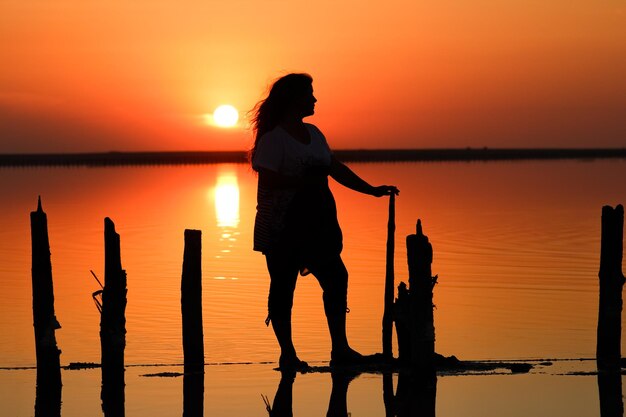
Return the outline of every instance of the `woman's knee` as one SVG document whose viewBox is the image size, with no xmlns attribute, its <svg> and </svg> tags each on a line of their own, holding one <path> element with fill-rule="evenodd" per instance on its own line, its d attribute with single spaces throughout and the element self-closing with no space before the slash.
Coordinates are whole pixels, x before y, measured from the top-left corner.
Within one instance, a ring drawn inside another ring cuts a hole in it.
<svg viewBox="0 0 626 417">
<path fill-rule="evenodd" d="M 284 317 L 290 315 L 293 304 L 293 300 L 298 272 L 297 265 L 292 264 L 291 260 L 284 256 L 266 256 L 268 269 L 270 277 L 270 285 L 268 299 L 268 311 L 270 318 L 275 317 Z"/>
<path fill-rule="evenodd" d="M 270 285 L 270 289 L 268 299 L 268 308 L 269 316 L 272 317 L 284 316 L 290 314 L 293 304 L 294 293 L 292 289 L 283 287 L 279 285 Z"/>
<path fill-rule="evenodd" d="M 323 298 L 326 315 L 332 315 L 341 314 L 345 313 L 347 306 L 348 273 L 343 263 L 340 259 L 320 280 L 323 291 Z"/>
</svg>

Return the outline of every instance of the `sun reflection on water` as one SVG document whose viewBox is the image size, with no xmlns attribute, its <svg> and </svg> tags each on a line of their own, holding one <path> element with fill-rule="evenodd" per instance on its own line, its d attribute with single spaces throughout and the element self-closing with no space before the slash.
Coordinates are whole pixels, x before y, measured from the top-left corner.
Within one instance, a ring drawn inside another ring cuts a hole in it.
<svg viewBox="0 0 626 417">
<path fill-rule="evenodd" d="M 240 218 L 239 214 L 240 196 L 239 188 L 236 174 L 231 172 L 218 175 L 217 184 L 214 191 L 214 196 L 217 225 L 222 228 L 237 228 L 239 224 Z M 222 233 L 222 239 L 230 239 L 233 231 L 225 230 Z"/>
<path fill-rule="evenodd" d="M 226 170 L 218 174 L 216 185 L 213 190 L 213 198 L 215 205 L 216 221 L 219 231 L 219 248 L 214 257 L 221 260 L 234 256 L 233 252 L 240 233 L 238 229 L 240 221 L 240 192 L 236 173 L 230 170 Z M 214 276 L 213 279 L 218 280 L 237 280 L 238 278 L 234 276 Z"/>
</svg>

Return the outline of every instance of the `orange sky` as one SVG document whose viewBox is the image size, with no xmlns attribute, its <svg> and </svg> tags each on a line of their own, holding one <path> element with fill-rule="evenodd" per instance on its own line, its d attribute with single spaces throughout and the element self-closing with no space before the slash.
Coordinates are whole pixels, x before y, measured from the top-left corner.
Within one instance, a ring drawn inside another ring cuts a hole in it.
<svg viewBox="0 0 626 417">
<path fill-rule="evenodd" d="M 575 0 L 440 1 L 390 0 L 384 2 L 272 0 L 184 1 L 163 0 L 111 1 L 75 0 L 0 0 L 0 153 L 168 150 L 245 150 L 252 140 L 244 125 L 229 131 L 206 125 L 203 116 L 221 103 L 231 103 L 244 113 L 260 99 L 270 81 L 288 71 L 305 71 L 313 75 L 318 102 L 316 115 L 309 120 L 322 128 L 333 148 L 532 147 L 625 147 L 626 137 L 626 4 L 620 0 L 587 1 Z"/>
</svg>

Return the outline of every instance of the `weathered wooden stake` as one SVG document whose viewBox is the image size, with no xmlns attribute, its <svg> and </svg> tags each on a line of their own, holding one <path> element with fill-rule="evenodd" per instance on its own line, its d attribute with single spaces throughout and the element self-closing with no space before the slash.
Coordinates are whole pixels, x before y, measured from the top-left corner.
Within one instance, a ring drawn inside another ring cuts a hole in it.
<svg viewBox="0 0 626 417">
<path fill-rule="evenodd" d="M 121 265 L 120 242 L 120 235 L 116 233 L 113 221 L 108 217 L 104 219 L 105 251 L 105 280 L 102 295 L 102 305 L 100 329 L 101 345 L 102 383 L 102 397 L 105 416 L 120 416 L 124 414 L 124 358 L 126 327 L 125 310 L 127 302 L 127 283 L 126 274 Z"/>
<path fill-rule="evenodd" d="M 204 372 L 204 355 L 202 313 L 202 284 L 201 261 L 201 231 L 186 229 L 184 233 L 185 245 L 184 250 L 181 287 L 181 301 L 183 336 L 184 363 L 185 373 L 192 372 Z"/>
<path fill-rule="evenodd" d="M 382 342 L 383 354 L 385 358 L 389 359 L 393 358 L 392 345 L 393 317 L 394 289 L 394 255 L 395 245 L 394 241 L 395 237 L 395 196 L 392 192 L 389 199 L 388 232 L 387 236 L 386 257 L 386 270 L 384 300 L 384 310 L 382 324 Z"/>
<path fill-rule="evenodd" d="M 30 213 L 32 249 L 32 290 L 33 312 L 37 367 L 37 386 L 45 386 L 54 389 L 53 387 L 61 387 L 60 351 L 57 346 L 55 331 L 61 327 L 56 318 L 54 310 L 54 299 L 50 249 L 47 225 L 47 215 L 42 209 L 41 201 L 39 197 L 37 210 Z"/>
<path fill-rule="evenodd" d="M 62 381 L 61 383 L 60 352 L 57 346 L 55 331 L 61 327 L 56 318 L 54 308 L 54 299 L 50 249 L 47 225 L 47 214 L 42 210 L 41 199 L 39 197 L 37 210 L 30 213 L 31 227 L 32 259 L 32 292 L 33 316 L 37 366 L 35 414 L 37 417 L 45 415 L 50 416 L 60 416 Z"/>
<path fill-rule="evenodd" d="M 434 369 L 435 348 L 434 350 L 435 334 L 433 311 L 433 288 L 437 281 L 437 276 L 432 277 L 431 265 L 433 258 L 432 245 L 428 242 L 428 237 L 423 234 L 421 220 L 418 220 L 416 227 L 416 234 L 407 236 L 406 240 L 409 275 L 409 296 L 411 355 L 411 366 L 421 371 L 429 371 Z"/>
<path fill-rule="evenodd" d="M 619 371 L 621 356 L 621 331 L 622 291 L 625 279 L 622 272 L 623 244 L 624 210 L 622 205 L 618 205 L 615 209 L 609 206 L 604 206 L 602 210 L 601 249 L 599 279 L 600 283 L 599 312 L 597 332 L 597 366 L 600 371 Z"/>
</svg>

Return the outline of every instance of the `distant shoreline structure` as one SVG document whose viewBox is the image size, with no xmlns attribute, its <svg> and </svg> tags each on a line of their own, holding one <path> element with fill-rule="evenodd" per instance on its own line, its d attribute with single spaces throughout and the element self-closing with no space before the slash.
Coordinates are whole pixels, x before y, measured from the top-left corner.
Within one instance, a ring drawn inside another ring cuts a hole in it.
<svg viewBox="0 0 626 417">
<path fill-rule="evenodd" d="M 576 149 L 514 149 L 492 148 L 459 148 L 455 149 L 374 149 L 334 150 L 335 157 L 344 162 L 416 162 L 489 161 L 541 160 L 578 159 L 584 160 L 597 159 L 626 159 L 626 148 Z M 176 152 L 113 152 L 57 154 L 0 154 L 0 167 L 55 166 L 110 166 L 133 165 L 180 165 L 230 163 L 247 163 L 247 151 L 178 151 Z"/>
</svg>

